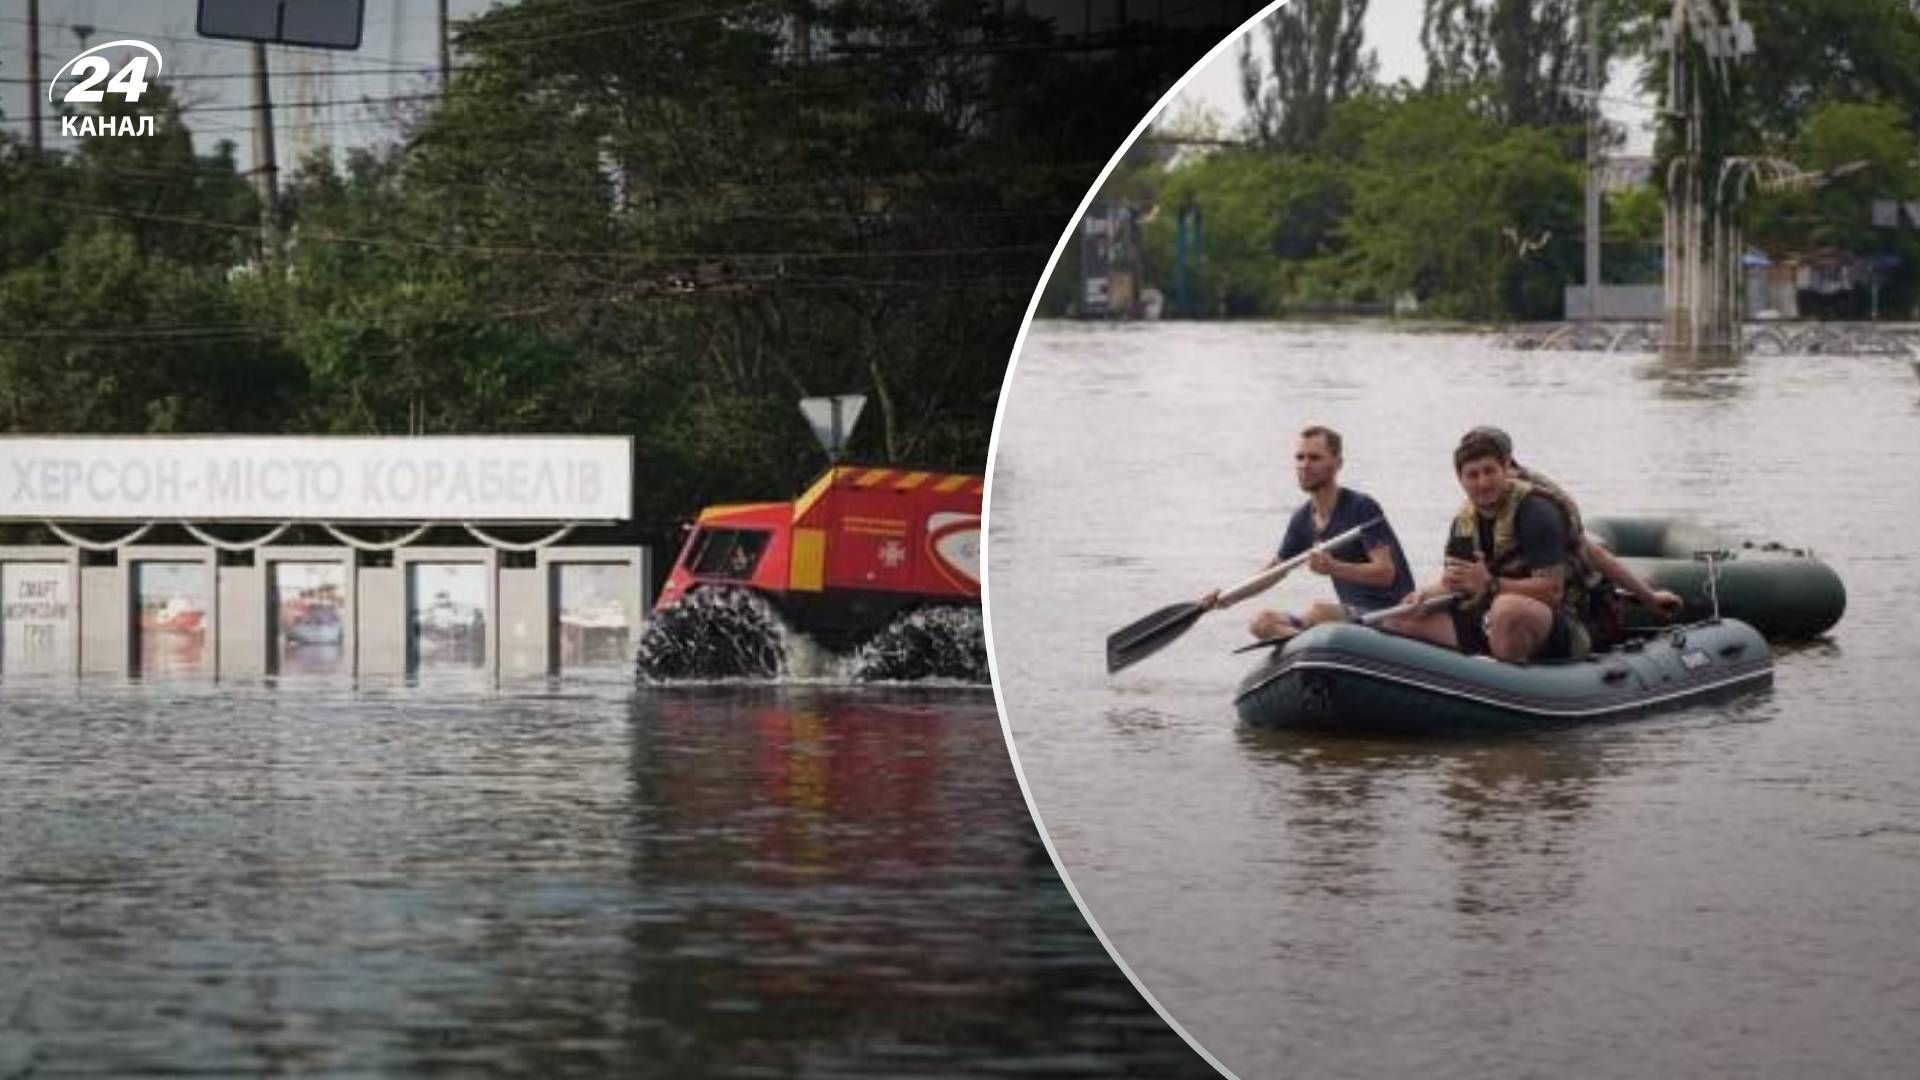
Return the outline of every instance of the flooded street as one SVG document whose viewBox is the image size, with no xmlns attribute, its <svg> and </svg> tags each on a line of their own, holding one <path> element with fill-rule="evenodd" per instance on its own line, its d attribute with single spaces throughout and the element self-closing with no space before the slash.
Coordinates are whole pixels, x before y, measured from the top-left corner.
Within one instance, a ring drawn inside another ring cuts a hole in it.
<svg viewBox="0 0 1920 1080">
<path fill-rule="evenodd" d="M 1684 365 L 1645 355 L 1513 352 L 1487 336 L 1395 333 L 1362 327 L 1036 324 L 1017 367 L 1001 428 L 989 503 L 989 618 L 998 678 L 1030 794 L 1066 871 L 1121 956 L 1175 1019 L 1241 1077 L 1906 1076 L 1920 1043 L 1910 1021 L 1920 1002 L 1920 730 L 1913 721 L 1920 688 L 1920 391 L 1908 361 L 1881 357 L 1756 357 L 1739 364 Z M 1504 738 L 1380 739 L 1251 731 L 1237 726 L 1231 693 L 1254 658 L 1230 655 L 1259 606 L 1298 608 L 1332 590 L 1303 570 L 1266 596 L 1208 617 L 1172 647 L 1113 677 L 1102 669 L 1104 636 L 1155 609 L 1249 577 L 1271 554 L 1300 495 L 1290 469 L 1294 436 L 1313 422 L 1346 436 L 1344 483 L 1377 497 L 1390 516 L 1419 580 L 1436 576 L 1447 523 L 1461 499 L 1448 455 L 1465 428 L 1491 422 L 1512 433 L 1518 459 L 1564 483 L 1588 513 L 1688 514 L 1740 538 L 1812 547 L 1847 583 L 1847 613 L 1826 641 L 1777 651 L 1772 690 L 1629 722 Z"/>
<path fill-rule="evenodd" d="M 1211 1076 L 1211 1071 L 1145 1006 L 1085 927 L 1032 830 L 985 691 L 736 687 L 630 690 L 626 685 L 481 693 L 450 688 L 193 687 L 7 685 L 0 697 L 0 1077 L 309 1073 L 329 1075 L 915 1076 Z"/>
</svg>

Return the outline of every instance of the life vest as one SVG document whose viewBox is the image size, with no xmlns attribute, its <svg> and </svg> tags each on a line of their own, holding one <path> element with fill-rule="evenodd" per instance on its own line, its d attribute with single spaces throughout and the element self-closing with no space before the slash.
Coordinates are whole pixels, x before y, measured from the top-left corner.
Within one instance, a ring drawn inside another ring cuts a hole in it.
<svg viewBox="0 0 1920 1080">
<path fill-rule="evenodd" d="M 1576 550 L 1581 547 L 1584 534 L 1584 526 L 1578 505 L 1559 485 L 1544 475 L 1516 465 L 1515 473 L 1518 480 L 1529 485 L 1533 493 L 1548 498 L 1560 511 L 1567 527 L 1570 546 Z"/>
<path fill-rule="evenodd" d="M 1560 512 L 1567 530 L 1569 557 L 1573 575 L 1591 593 L 1605 578 L 1585 555 L 1585 529 L 1579 506 L 1566 491 L 1545 475 L 1516 465 L 1515 472 L 1518 479 L 1530 485 L 1533 493 L 1544 497 L 1553 503 Z"/>
<path fill-rule="evenodd" d="M 1531 570 L 1522 564 L 1516 524 L 1518 508 L 1528 496 L 1538 494 L 1557 507 L 1569 528 L 1568 550 L 1563 554 L 1563 597 L 1560 605 L 1575 638 L 1574 656 L 1585 655 L 1591 641 L 1585 627 L 1591 571 L 1580 553 L 1584 534 L 1577 531 L 1578 511 L 1562 491 L 1558 500 L 1538 483 L 1515 479 L 1493 514 L 1492 553 L 1486 553 L 1489 570 L 1502 578 L 1521 579 L 1530 576 Z M 1455 516 L 1451 536 L 1468 540 L 1475 551 L 1479 551 L 1479 513 L 1469 499 Z M 1484 596 L 1462 605 L 1461 610 L 1471 616 L 1482 615 L 1491 602 Z"/>
</svg>

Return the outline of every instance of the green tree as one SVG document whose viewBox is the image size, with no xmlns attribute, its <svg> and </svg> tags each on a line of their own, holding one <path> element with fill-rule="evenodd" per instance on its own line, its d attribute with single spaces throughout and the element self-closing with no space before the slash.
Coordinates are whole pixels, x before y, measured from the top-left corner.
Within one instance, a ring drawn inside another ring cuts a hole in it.
<svg viewBox="0 0 1920 1080">
<path fill-rule="evenodd" d="M 1428 62 L 1426 89 L 1433 91 L 1478 93 L 1483 106 L 1495 120 L 1511 125 L 1547 127 L 1580 123 L 1585 114 L 1586 103 L 1567 90 L 1587 84 L 1588 59 L 1582 18 L 1589 4 L 1599 4 L 1601 72 L 1616 50 L 1617 26 L 1625 14 L 1614 0 L 1425 0 L 1420 37 Z"/>
<path fill-rule="evenodd" d="M 1834 247 L 1856 255 L 1882 257 L 1888 264 L 1879 271 L 1884 308 L 1908 307 L 1916 291 L 1915 263 L 1920 263 L 1920 234 L 1901 207 L 1920 198 L 1920 147 L 1902 109 L 1887 103 L 1829 102 L 1812 111 L 1792 150 L 1793 161 L 1805 170 L 1827 174 L 1833 178 L 1813 188 L 1756 196 L 1748 210 L 1747 240 L 1777 255 Z M 1875 225 L 1872 214 L 1875 202 L 1896 203 L 1896 224 Z"/>
<path fill-rule="evenodd" d="M 101 143 L 31 163 L 12 141 L 0 146 L 0 398 L 12 424 L 38 430 L 585 431 L 635 434 L 646 481 L 635 494 L 641 536 L 671 542 L 669 526 L 704 503 L 790 495 L 823 461 L 793 403 L 802 394 L 865 391 L 874 402 L 850 452 L 866 460 L 980 468 L 1007 359 L 1039 274 L 1075 207 L 1135 119 L 1217 39 L 1217 27 L 1145 36 L 1132 26 L 1099 41 L 1064 39 L 1049 21 L 974 3 L 774 0 L 719 9 L 701 0 L 524 0 L 460 24 L 463 64 L 447 91 L 409 115 L 401 145 L 302 164 L 284 186 L 283 251 L 259 260 L 256 200 L 234 170 L 230 146 L 197 159 L 180 113 L 158 92 L 140 104 L 161 117 L 162 138 Z M 56 315 L 52 300 L 76 289 L 83 295 Z"/>
<path fill-rule="evenodd" d="M 32 154 L 15 142 L 0 143 L 0 424 L 11 430 L 48 432 L 275 431 L 293 415 L 301 385 L 300 369 L 235 302 L 228 277 L 251 256 L 256 202 L 234 170 L 229 145 L 198 158 L 176 103 L 165 87 L 154 87 L 136 109 L 110 105 L 107 115 L 152 115 L 156 134 L 139 138 L 87 140 L 72 154 Z"/>
<path fill-rule="evenodd" d="M 111 226 L 74 230 L 47 262 L 8 273 L 0 283 L 0 428 L 26 432 L 264 432 L 280 430 L 289 417 L 299 380 L 296 366 L 244 322 L 221 271 L 143 255 L 134 236 Z"/>
<path fill-rule="evenodd" d="M 1607 196 L 1603 214 L 1603 267 L 1610 282 L 1625 284 L 1657 284 L 1661 282 L 1665 220 L 1664 195 L 1653 187 L 1642 187 Z"/>
<path fill-rule="evenodd" d="M 1274 11 L 1242 41 L 1240 59 L 1242 97 L 1247 107 L 1246 127 L 1259 144 L 1286 151 L 1301 151 L 1313 146 L 1323 132 L 1335 107 L 1374 83 L 1378 61 L 1373 51 L 1364 49 L 1364 22 L 1369 0 L 1295 0 Z M 1264 58 L 1255 50 L 1264 44 Z"/>
<path fill-rule="evenodd" d="M 1744 149 L 1797 140 L 1813 114 L 1828 103 L 1880 101 L 1899 109 L 1909 127 L 1920 126 L 1920 12 L 1906 0 L 1774 0 L 1770 3 L 1743 6 L 1741 12 L 1754 28 L 1755 52 L 1733 67 L 1736 114 L 1747 137 Z"/>
<path fill-rule="evenodd" d="M 1400 103 L 1365 139 L 1354 178 L 1352 211 L 1344 224 L 1347 247 L 1341 266 L 1385 299 L 1408 291 L 1442 314 L 1481 319 L 1558 314 L 1560 288 L 1571 279 L 1578 252 L 1574 227 L 1581 195 L 1579 166 L 1568 161 L 1551 133 L 1535 129 L 1504 129 L 1478 114 L 1462 96 L 1415 95 Z"/>
</svg>

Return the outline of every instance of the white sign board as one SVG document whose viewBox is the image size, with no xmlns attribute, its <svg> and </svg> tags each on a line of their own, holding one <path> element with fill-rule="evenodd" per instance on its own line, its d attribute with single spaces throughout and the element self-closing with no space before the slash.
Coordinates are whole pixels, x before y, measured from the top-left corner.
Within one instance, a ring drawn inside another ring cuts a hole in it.
<svg viewBox="0 0 1920 1080">
<path fill-rule="evenodd" d="M 632 443 L 628 437 L 431 437 L 391 438 L 257 437 L 75 437 L 0 437 L 0 518 L 73 520 L 426 521 L 622 521 L 631 517 Z"/>
<path fill-rule="evenodd" d="M 5 627 L 0 634 L 0 671 L 10 675 L 28 673 L 70 673 L 73 669 L 73 609 L 72 568 L 64 563 L 10 562 L 0 565 L 0 622 Z"/>
</svg>

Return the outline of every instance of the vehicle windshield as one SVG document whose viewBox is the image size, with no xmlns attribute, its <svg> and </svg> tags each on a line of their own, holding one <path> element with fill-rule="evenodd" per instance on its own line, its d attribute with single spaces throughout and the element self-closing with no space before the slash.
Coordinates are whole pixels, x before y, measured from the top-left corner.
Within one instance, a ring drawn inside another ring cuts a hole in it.
<svg viewBox="0 0 1920 1080">
<path fill-rule="evenodd" d="M 726 529 L 703 529 L 689 552 L 687 563 L 693 575 L 702 577 L 744 580 L 751 577 L 768 543 L 769 533 L 758 530 Z"/>
</svg>

